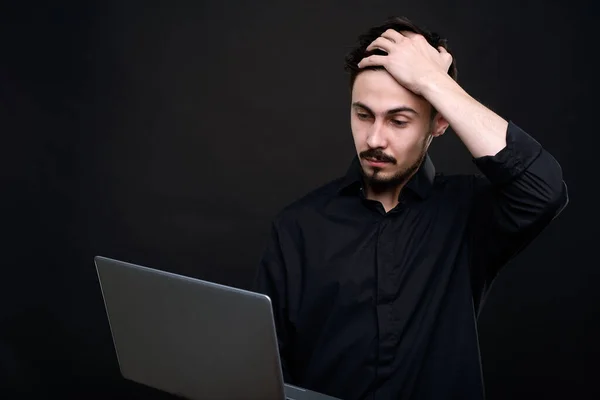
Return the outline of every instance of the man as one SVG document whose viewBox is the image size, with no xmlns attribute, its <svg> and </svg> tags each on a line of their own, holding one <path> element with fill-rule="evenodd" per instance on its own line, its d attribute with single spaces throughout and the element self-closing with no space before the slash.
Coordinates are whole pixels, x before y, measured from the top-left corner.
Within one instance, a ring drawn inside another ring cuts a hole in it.
<svg viewBox="0 0 600 400">
<path fill-rule="evenodd" d="M 358 48 L 347 57 L 352 92 L 351 127 L 357 154 L 346 175 L 314 191 L 285 208 L 273 221 L 271 238 L 262 258 L 256 280 L 256 290 L 270 296 L 272 300 L 285 381 L 344 399 L 483 399 L 484 395 L 476 326 L 476 320 L 483 298 L 502 266 L 540 233 L 568 202 L 560 165 L 540 144 L 512 122 L 504 119 L 474 100 L 456 82 L 456 67 L 443 38 L 420 29 L 405 18 L 394 18 L 362 35 Z M 443 134 L 449 125 L 469 150 L 481 174 L 474 176 L 446 176 L 436 173 L 427 152 L 432 139 Z"/>
</svg>

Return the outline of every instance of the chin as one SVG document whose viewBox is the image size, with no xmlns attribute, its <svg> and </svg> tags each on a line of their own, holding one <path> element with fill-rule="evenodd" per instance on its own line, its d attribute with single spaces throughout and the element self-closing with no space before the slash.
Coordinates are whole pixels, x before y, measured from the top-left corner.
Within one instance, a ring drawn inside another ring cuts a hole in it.
<svg viewBox="0 0 600 400">
<path fill-rule="evenodd" d="M 399 179 L 392 175 L 380 176 L 382 175 L 372 175 L 368 177 L 368 182 L 373 185 L 395 185 L 400 183 Z"/>
<path fill-rule="evenodd" d="M 389 187 L 399 185 L 406 182 L 406 181 L 410 176 L 413 168 L 405 169 L 394 168 L 384 169 L 375 168 L 368 166 L 363 169 L 363 174 L 370 185 L 385 187 Z"/>
<path fill-rule="evenodd" d="M 363 170 L 363 172 L 369 182 L 379 184 L 386 184 L 395 181 L 398 174 L 396 171 L 385 171 L 381 169 L 371 167 L 367 167 L 369 168 Z"/>
</svg>

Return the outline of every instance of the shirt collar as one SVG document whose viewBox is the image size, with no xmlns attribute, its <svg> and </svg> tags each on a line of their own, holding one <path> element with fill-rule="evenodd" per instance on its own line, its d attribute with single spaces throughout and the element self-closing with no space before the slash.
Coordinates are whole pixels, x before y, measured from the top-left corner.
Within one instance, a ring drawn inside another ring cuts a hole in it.
<svg viewBox="0 0 600 400">
<path fill-rule="evenodd" d="M 416 173 L 409 180 L 405 187 L 413 192 L 423 199 L 429 195 L 432 188 L 435 176 L 435 167 L 429 155 L 427 152 L 422 162 Z M 358 156 L 355 155 L 345 175 L 342 180 L 338 189 L 338 193 L 355 193 L 363 187 L 361 168 Z"/>
</svg>

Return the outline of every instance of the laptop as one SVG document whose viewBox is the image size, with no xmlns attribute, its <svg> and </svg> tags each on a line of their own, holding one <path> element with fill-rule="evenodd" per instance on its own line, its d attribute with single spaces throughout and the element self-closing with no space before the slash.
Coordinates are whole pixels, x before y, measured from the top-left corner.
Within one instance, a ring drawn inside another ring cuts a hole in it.
<svg viewBox="0 0 600 400">
<path fill-rule="evenodd" d="M 340 400 L 323 394 L 284 383 L 270 298 L 264 295 L 109 258 L 96 256 L 94 260 L 120 370 L 123 378 L 190 400 Z"/>
</svg>

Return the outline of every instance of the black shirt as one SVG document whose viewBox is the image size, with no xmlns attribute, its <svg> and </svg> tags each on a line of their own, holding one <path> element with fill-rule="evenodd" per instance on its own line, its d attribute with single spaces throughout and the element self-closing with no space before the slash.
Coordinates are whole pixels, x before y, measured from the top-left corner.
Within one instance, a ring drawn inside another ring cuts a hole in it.
<svg viewBox="0 0 600 400">
<path fill-rule="evenodd" d="M 272 301 L 285 382 L 349 400 L 358 399 L 484 399 L 476 321 L 483 298 L 501 267 L 535 237 L 567 205 L 568 197 L 560 165 L 540 144 L 513 123 L 509 122 L 506 147 L 496 155 L 472 159 L 482 174 L 445 176 L 436 172 L 428 156 L 402 191 L 398 206 L 386 213 L 380 203 L 364 198 L 358 159 L 354 159 L 346 175 L 315 190 L 282 210 L 273 221 L 271 238 L 260 262 L 255 289 L 269 296 Z"/>
</svg>

